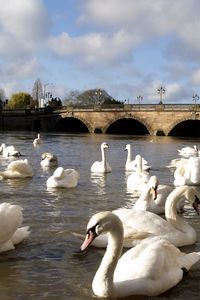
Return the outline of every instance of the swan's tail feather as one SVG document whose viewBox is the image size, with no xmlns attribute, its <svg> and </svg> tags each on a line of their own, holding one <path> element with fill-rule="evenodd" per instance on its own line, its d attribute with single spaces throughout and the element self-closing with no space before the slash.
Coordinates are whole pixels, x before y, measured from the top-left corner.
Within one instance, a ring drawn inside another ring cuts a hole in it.
<svg viewBox="0 0 200 300">
<path fill-rule="evenodd" d="M 26 226 L 18 228 L 14 234 L 13 235 L 11 239 L 13 244 L 15 245 L 20 243 L 21 242 L 29 236 L 31 231 L 30 232 L 30 228 L 29 226 Z"/>
<path fill-rule="evenodd" d="M 188 270 L 196 263 L 200 260 L 200 252 L 193 252 L 191 253 L 182 255 L 182 257 L 180 259 L 182 263 L 184 269 L 185 268 L 187 270 Z"/>
</svg>

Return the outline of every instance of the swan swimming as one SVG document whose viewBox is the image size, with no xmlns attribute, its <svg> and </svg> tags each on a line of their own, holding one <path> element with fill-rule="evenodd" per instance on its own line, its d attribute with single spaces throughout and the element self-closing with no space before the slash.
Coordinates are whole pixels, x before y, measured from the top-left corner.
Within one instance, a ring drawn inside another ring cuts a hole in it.
<svg viewBox="0 0 200 300">
<path fill-rule="evenodd" d="M 25 178 L 32 177 L 33 175 L 33 170 L 29 163 L 27 159 L 23 159 L 25 160 L 17 160 L 13 161 L 8 165 L 6 170 L 0 172 L 0 179 L 4 179 L 21 178 Z"/>
<path fill-rule="evenodd" d="M 104 141 L 101 145 L 101 151 L 102 157 L 102 161 L 96 161 L 92 164 L 91 168 L 91 172 L 102 173 L 107 173 L 112 172 L 112 170 L 108 162 L 107 161 L 106 156 L 106 152 L 105 150 L 109 148 L 109 145 L 105 142 Z"/>
<path fill-rule="evenodd" d="M 87 235 L 81 247 L 82 251 L 86 249 L 92 242 L 96 238 L 103 234 L 108 234 L 108 245 L 106 251 L 99 267 L 95 275 L 92 284 L 93 293 L 98 297 L 102 297 L 119 298 L 134 295 L 139 295 L 158 296 L 176 285 L 182 280 L 184 272 L 189 270 L 200 258 L 200 252 L 195 252 L 187 254 L 182 252 L 168 241 L 160 237 L 155 237 L 143 242 L 135 247 L 130 249 L 121 256 L 123 245 L 123 226 L 119 218 L 114 214 L 110 212 L 101 212 L 93 215 L 87 226 Z"/>
<path fill-rule="evenodd" d="M 80 178 L 79 172 L 74 169 L 64 169 L 63 167 L 59 167 L 54 171 L 53 175 L 48 178 L 46 182 L 47 188 L 56 188 L 60 187 L 65 188 L 72 188 L 77 186 L 79 178 Z"/>
<path fill-rule="evenodd" d="M 172 191 L 175 188 L 172 186 L 164 185 L 159 183 L 157 176 L 151 176 L 140 196 L 136 201 L 134 205 L 134 209 L 140 209 L 145 211 L 149 211 L 158 214 L 163 214 L 165 211 L 165 204 L 167 197 Z M 183 204 L 178 205 L 177 209 L 181 212 L 183 208 Z"/>
<path fill-rule="evenodd" d="M 17 244 L 21 242 L 26 238 L 30 235 L 29 226 L 20 227 L 22 223 L 23 219 L 22 211 L 22 207 L 18 205 L 14 205 L 6 202 L 0 204 L 0 252 L 2 252 L 14 249 Z"/>
<path fill-rule="evenodd" d="M 13 145 L 9 146 L 6 146 L 4 142 L 2 145 L 1 143 L 0 150 L 0 154 L 4 157 L 10 157 L 12 156 L 17 157 L 21 156 L 21 153 L 17 150 L 16 149 Z"/>
<path fill-rule="evenodd" d="M 123 243 L 124 247 L 130 247 L 134 246 L 139 243 L 144 239 L 154 236 L 160 236 L 168 240 L 173 244 L 178 247 L 195 244 L 197 236 L 195 229 L 181 216 L 177 214 L 177 205 L 178 201 L 184 197 L 193 207 L 199 216 L 199 207 L 200 202 L 198 197 L 197 192 L 193 187 L 186 186 L 182 186 L 178 187 L 171 192 L 167 198 L 165 205 L 165 216 L 166 220 L 160 216 L 154 213 L 147 211 L 143 211 L 139 209 L 135 209 L 121 208 L 113 211 L 113 213 L 119 217 L 123 224 L 124 230 L 124 241 Z M 107 246 L 107 235 L 102 235 L 94 240 L 93 246 L 103 248 Z M 75 234 L 78 238 L 83 238 L 81 234 Z"/>
<path fill-rule="evenodd" d="M 189 159 L 185 160 L 181 160 L 177 166 L 177 167 L 174 172 L 174 184 L 175 186 L 188 185 L 200 185 L 200 157 L 190 157 Z"/>
<path fill-rule="evenodd" d="M 131 191 L 139 191 L 141 192 L 143 190 L 144 186 L 148 181 L 150 177 L 150 176 L 149 172 L 143 170 L 142 167 L 142 159 L 141 155 L 136 155 L 136 159 L 135 157 L 137 168 L 136 166 L 136 171 L 132 173 L 132 174 L 128 176 L 127 181 L 127 189 Z"/>
<path fill-rule="evenodd" d="M 56 167 L 58 165 L 58 161 L 57 156 L 49 152 L 46 152 L 42 154 L 42 159 L 40 163 L 42 167 Z"/>
<path fill-rule="evenodd" d="M 131 145 L 129 144 L 127 144 L 125 149 L 127 152 L 127 159 L 125 165 L 125 170 L 128 171 L 136 171 L 137 167 L 137 163 L 136 159 L 134 160 L 132 160 L 131 151 Z M 150 168 L 151 167 L 147 165 L 147 161 L 143 158 L 142 159 L 142 170 L 144 170 L 148 171 Z"/>
<path fill-rule="evenodd" d="M 34 139 L 33 144 L 34 146 L 38 146 L 42 144 L 42 140 L 40 135 L 38 132 L 37 136 L 38 137 Z"/>
<path fill-rule="evenodd" d="M 194 156 L 198 156 L 199 155 L 199 151 L 196 145 L 192 146 L 194 147 L 188 147 L 190 146 L 184 147 L 181 149 L 177 149 L 179 155 L 186 157 Z"/>
</svg>

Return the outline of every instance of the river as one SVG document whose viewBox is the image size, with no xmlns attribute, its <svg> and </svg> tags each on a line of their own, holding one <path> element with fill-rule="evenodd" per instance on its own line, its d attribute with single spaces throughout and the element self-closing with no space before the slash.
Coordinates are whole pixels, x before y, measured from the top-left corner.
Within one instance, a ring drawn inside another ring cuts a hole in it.
<svg viewBox="0 0 200 300">
<path fill-rule="evenodd" d="M 191 139 L 171 137 L 165 137 L 89 134 L 75 134 L 55 133 L 51 134 L 41 133 L 43 144 L 35 148 L 32 143 L 36 136 L 35 132 L 6 132 L 0 134 L 0 143 L 16 146 L 33 167 L 34 173 L 33 178 L 27 179 L 4 180 L 0 181 L 1 201 L 22 205 L 24 218 L 23 225 L 30 225 L 31 233 L 27 240 L 17 246 L 15 250 L 0 253 L 0 299 L 5 300 L 59 300 L 88 300 L 93 299 L 91 284 L 93 277 L 105 250 L 92 248 L 85 254 L 81 255 L 77 253 L 81 243 L 72 233 L 77 232 L 85 234 L 87 223 L 91 215 L 102 210 L 112 210 L 124 206 L 129 207 L 135 202 L 135 196 L 126 189 L 127 174 L 124 168 L 127 154 L 124 150 L 127 143 L 132 144 L 132 155 L 141 154 L 152 167 L 150 173 L 157 175 L 161 183 L 173 184 L 173 175 L 167 167 L 172 158 L 178 158 L 177 149 L 185 146 L 200 145 L 199 139 Z M 77 169 L 81 175 L 77 188 L 66 189 L 46 190 L 46 180 L 52 173 L 54 169 L 44 170 L 40 167 L 41 154 L 48 151 L 57 155 L 60 166 Z M 161 296 L 153 298 L 156 300 L 161 299 L 188 299 L 193 300 L 199 298 L 200 288 L 200 263 L 199 261 L 178 285 Z M 103 177 L 91 176 L 90 167 L 93 162 L 101 159 L 100 144 L 104 141 L 109 143 L 108 158 L 109 163 L 112 167 L 112 172 Z M 200 251 L 200 219 L 192 209 L 188 208 L 183 215 L 196 230 L 198 235 L 197 243 L 189 247 L 183 247 L 184 252 Z M 12 159 L 0 158 L 0 169 L 4 170 Z M 150 299 L 150 297 L 137 297 L 133 296 L 125 299 Z"/>
</svg>

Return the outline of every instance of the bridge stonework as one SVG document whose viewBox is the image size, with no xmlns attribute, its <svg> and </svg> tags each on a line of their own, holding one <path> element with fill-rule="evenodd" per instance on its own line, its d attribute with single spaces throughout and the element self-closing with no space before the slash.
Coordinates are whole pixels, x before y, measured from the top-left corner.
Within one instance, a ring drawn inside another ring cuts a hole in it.
<svg viewBox="0 0 200 300">
<path fill-rule="evenodd" d="M 76 109 L 70 110 L 64 112 L 60 112 L 60 117 L 65 118 L 72 117 L 78 119 L 84 123 L 90 133 L 94 132 L 98 129 L 104 134 L 111 124 L 118 120 L 126 119 L 127 118 L 135 120 L 141 123 L 145 126 L 148 131 L 150 135 L 156 135 L 160 132 L 163 132 L 164 135 L 168 135 L 171 130 L 178 124 L 184 121 L 191 120 L 200 120 L 200 113 L 195 110 L 166 110 L 158 107 L 153 110 L 137 110 L 135 111 L 130 109 L 116 110 L 102 110 L 104 109 L 97 110 L 80 110 Z"/>
</svg>

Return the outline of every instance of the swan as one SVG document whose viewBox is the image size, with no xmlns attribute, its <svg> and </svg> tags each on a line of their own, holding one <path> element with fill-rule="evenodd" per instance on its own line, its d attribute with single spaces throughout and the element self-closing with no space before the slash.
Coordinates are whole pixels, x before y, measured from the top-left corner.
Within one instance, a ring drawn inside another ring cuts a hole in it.
<svg viewBox="0 0 200 300">
<path fill-rule="evenodd" d="M 185 160 L 181 160 L 174 172 L 174 184 L 175 186 L 188 185 L 199 185 L 200 183 L 200 157 L 190 157 L 190 158 L 184 161 Z"/>
<path fill-rule="evenodd" d="M 5 143 L 3 143 L 2 145 L 1 143 L 0 150 L 0 155 L 1 153 L 3 157 L 8 157 L 12 156 L 17 157 L 21 156 L 21 153 L 18 151 L 16 149 L 13 145 L 9 146 L 6 147 Z"/>
<path fill-rule="evenodd" d="M 125 165 L 125 170 L 128 171 L 136 171 L 136 168 L 137 164 L 136 160 L 132 160 L 131 151 L 131 145 L 129 144 L 127 144 L 125 149 L 127 152 L 127 159 Z M 151 167 L 147 165 L 147 161 L 143 158 L 142 159 L 142 170 L 144 170 L 148 171 L 150 168 Z"/>
<path fill-rule="evenodd" d="M 145 184 L 143 191 L 142 191 L 140 196 L 136 201 L 134 205 L 134 209 L 140 209 L 145 211 L 149 211 L 158 214 L 164 214 L 165 212 L 165 204 L 167 197 L 172 191 L 175 187 L 169 185 L 159 184 L 159 181 L 156 175 L 150 177 L 149 181 Z M 184 209 L 185 200 L 183 197 L 177 204 L 177 212 L 182 213 Z"/>
<path fill-rule="evenodd" d="M 188 147 L 190 146 L 184 147 L 181 149 L 177 149 L 179 155 L 186 157 L 194 156 L 198 156 L 199 155 L 199 151 L 196 145 L 192 146 L 194 147 Z"/>
<path fill-rule="evenodd" d="M 38 132 L 37 136 L 38 137 L 34 139 L 33 144 L 34 146 L 41 145 L 42 144 L 42 140 L 40 135 Z"/>
<path fill-rule="evenodd" d="M 150 176 L 149 172 L 142 170 L 142 159 L 141 155 L 136 155 L 136 158 L 135 158 L 137 166 L 136 169 L 136 171 L 132 173 L 132 174 L 128 176 L 127 181 L 127 189 L 131 191 L 142 191 L 143 187 L 144 189 L 144 183 L 145 185 L 148 181 L 150 177 Z"/>
<path fill-rule="evenodd" d="M 149 211 L 157 214 L 161 214 L 165 213 L 165 204 L 167 197 L 172 191 L 175 187 L 166 185 L 162 184 L 159 184 L 159 182 L 157 176 L 151 176 L 140 196 L 136 201 L 134 205 L 134 209 L 140 209 L 145 211 Z M 184 203 L 179 201 L 177 204 L 177 208 L 178 212 L 182 212 L 183 210 Z"/>
<path fill-rule="evenodd" d="M 1 171 L 0 174 L 1 179 L 21 178 L 33 177 L 33 170 L 29 163 L 27 159 L 23 159 L 25 160 L 19 160 L 13 161 L 8 165 L 6 170 L 5 171 Z"/>
<path fill-rule="evenodd" d="M 48 178 L 46 182 L 47 188 L 55 188 L 59 187 L 66 188 L 72 188 L 77 186 L 79 178 L 80 178 L 79 172 L 74 169 L 64 169 L 63 167 L 59 167 L 54 171 L 53 175 Z"/>
<path fill-rule="evenodd" d="M 105 173 L 112 172 L 112 170 L 109 164 L 106 159 L 106 154 L 105 150 L 109 148 L 109 145 L 105 142 L 104 141 L 101 145 L 101 151 L 102 157 L 102 161 L 96 161 L 92 164 L 91 168 L 91 172 L 101 173 Z"/>
<path fill-rule="evenodd" d="M 113 213 L 119 217 L 123 224 L 124 230 L 124 247 L 130 247 L 134 246 L 139 243 L 144 239 L 154 236 L 161 236 L 169 241 L 173 244 L 178 247 L 195 244 L 197 236 L 196 232 L 192 226 L 186 222 L 182 216 L 178 215 L 177 210 L 177 205 L 178 201 L 184 197 L 190 202 L 195 210 L 199 215 L 198 206 L 200 203 L 196 190 L 192 187 L 186 186 L 182 186 L 176 188 L 171 192 L 167 198 L 165 205 L 165 220 L 160 216 L 154 213 L 147 211 L 143 211 L 139 209 L 121 208 L 113 211 Z M 93 246 L 103 248 L 107 246 L 107 235 L 103 235 L 94 240 Z M 81 234 L 75 234 L 78 238 L 83 238 Z"/>
<path fill-rule="evenodd" d="M 56 167 L 58 165 L 58 161 L 57 156 L 51 153 L 47 152 L 46 152 L 44 153 L 43 153 L 41 157 L 42 157 L 42 159 L 40 163 L 42 167 Z"/>
<path fill-rule="evenodd" d="M 6 202 L 4 202 L 0 204 L 0 252 L 2 252 L 14 249 L 16 244 L 20 243 L 21 242 L 26 238 L 30 235 L 29 226 L 20 227 L 22 223 L 23 219 L 22 211 L 22 207 L 18 205 L 14 205 Z"/>
<path fill-rule="evenodd" d="M 93 293 L 98 297 L 120 298 L 135 295 L 158 296 L 176 285 L 182 280 L 184 272 L 189 270 L 200 258 L 200 252 L 194 252 L 187 254 L 182 252 L 176 247 L 168 241 L 162 238 L 156 237 L 152 238 L 148 241 L 144 241 L 139 245 L 130 249 L 121 256 L 123 245 L 123 226 L 119 218 L 111 212 L 106 211 L 95 214 L 89 221 L 87 228 L 87 235 L 81 247 L 83 252 L 92 242 L 96 238 L 103 234 L 108 234 L 108 245 L 106 251 L 99 267 L 95 275 L 92 284 Z"/>
</svg>

